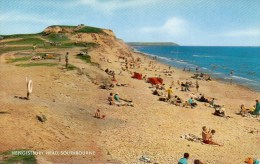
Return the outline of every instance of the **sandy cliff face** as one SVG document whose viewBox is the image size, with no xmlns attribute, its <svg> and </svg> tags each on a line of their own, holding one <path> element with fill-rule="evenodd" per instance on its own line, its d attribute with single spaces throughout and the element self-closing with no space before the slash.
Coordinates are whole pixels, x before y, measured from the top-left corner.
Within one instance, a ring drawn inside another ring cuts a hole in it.
<svg viewBox="0 0 260 164">
<path fill-rule="evenodd" d="M 103 31 L 99 32 L 79 32 L 77 31 L 83 28 L 85 28 L 88 26 L 80 25 L 78 26 L 52 26 L 48 27 L 43 31 L 47 34 L 55 34 L 62 33 L 66 35 L 70 40 L 76 43 L 82 42 L 89 43 L 95 43 L 101 46 L 103 50 L 103 52 L 106 48 L 113 49 L 117 49 L 116 54 L 116 55 L 125 54 L 129 54 L 133 51 L 121 40 L 116 38 L 116 36 L 112 30 L 106 29 L 100 29 Z"/>
</svg>

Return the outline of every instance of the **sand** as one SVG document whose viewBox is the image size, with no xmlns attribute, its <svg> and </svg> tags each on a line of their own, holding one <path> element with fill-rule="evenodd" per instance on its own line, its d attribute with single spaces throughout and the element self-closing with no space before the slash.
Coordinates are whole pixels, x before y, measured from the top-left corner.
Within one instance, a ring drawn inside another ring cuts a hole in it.
<svg viewBox="0 0 260 164">
<path fill-rule="evenodd" d="M 178 107 L 165 102 L 158 101 L 159 97 L 153 95 L 149 84 L 142 80 L 133 79 L 128 71 L 124 71 L 119 75 L 122 65 L 118 58 L 122 51 L 132 54 L 134 58 L 141 57 L 143 67 L 129 70 L 142 73 L 150 77 L 161 75 L 165 82 L 167 89 L 174 79 L 174 94 L 188 101 L 190 93 L 196 93 L 195 88 L 191 88 L 191 92 L 182 92 L 177 84 L 177 80 L 196 82 L 190 78 L 192 74 L 172 67 L 173 72 L 171 77 L 166 77 L 162 71 L 169 67 L 158 62 L 154 65 L 161 67 L 158 71 L 148 71 L 144 69 L 152 59 L 139 53 L 129 52 L 129 48 L 125 44 L 118 42 L 112 42 L 111 46 L 98 40 L 102 46 L 89 52 L 93 62 L 100 63 L 100 68 L 86 63 L 76 58 L 76 54 L 80 52 L 80 48 L 66 49 L 56 49 L 52 52 L 64 54 L 61 65 L 52 67 L 19 67 L 14 65 L 17 63 L 7 63 L 6 59 L 16 57 L 14 51 L 1 55 L 0 66 L 0 96 L 1 112 L 8 112 L 0 115 L 0 152 L 18 149 L 28 149 L 38 151 L 54 150 L 61 151 L 69 150 L 80 151 L 95 151 L 95 155 L 72 156 L 60 156 L 42 155 L 37 156 L 38 163 L 138 163 L 144 163 L 138 160 L 143 155 L 150 157 L 153 163 L 176 163 L 186 152 L 190 153 L 190 163 L 195 159 L 199 159 L 205 163 L 214 164 L 227 164 L 242 163 L 245 158 L 249 156 L 260 158 L 260 133 L 251 133 L 249 132 L 259 130 L 259 119 L 243 117 L 236 114 L 240 109 L 240 104 L 250 107 L 255 104 L 255 100 L 260 98 L 260 94 L 241 86 L 228 84 L 218 81 L 199 81 L 200 86 L 199 92 L 216 99 L 217 104 L 225 105 L 226 111 L 231 118 L 227 119 L 213 115 L 214 109 L 199 102 L 195 109 Z M 214 140 L 224 143 L 223 147 L 207 145 L 190 141 L 180 138 L 184 134 L 190 133 L 201 137 L 202 126 L 206 126 L 216 130 Z M 116 87 L 111 90 L 100 89 L 94 82 L 102 82 L 109 78 L 103 70 L 108 68 L 116 72 L 117 82 L 131 84 L 127 87 Z M 119 92 L 121 97 L 133 100 L 134 107 L 126 106 L 120 107 L 108 105 L 107 98 L 110 92 Z M 33 79 L 33 92 L 30 100 L 22 100 L 13 96 L 26 96 L 26 88 L 25 79 L 26 75 Z M 68 50 L 69 54 L 69 62 L 80 69 L 67 72 L 64 68 L 65 62 L 64 57 Z M 105 120 L 92 117 L 97 109 L 101 109 L 101 114 L 107 115 Z M 44 114 L 48 120 L 44 123 L 39 122 L 35 116 L 40 114 Z M 111 62 L 99 61 L 103 56 Z M 43 49 L 36 49 L 40 52 L 47 52 Z M 53 62 L 59 63 L 57 59 Z"/>
</svg>

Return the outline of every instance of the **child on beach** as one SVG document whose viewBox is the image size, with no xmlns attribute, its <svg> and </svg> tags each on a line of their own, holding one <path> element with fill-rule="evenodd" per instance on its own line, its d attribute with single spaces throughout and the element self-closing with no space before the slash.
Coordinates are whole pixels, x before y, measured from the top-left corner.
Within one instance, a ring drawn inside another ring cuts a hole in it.
<svg viewBox="0 0 260 164">
<path fill-rule="evenodd" d="M 96 119 L 97 118 L 101 118 L 100 111 L 98 108 L 95 114 Z"/>
</svg>

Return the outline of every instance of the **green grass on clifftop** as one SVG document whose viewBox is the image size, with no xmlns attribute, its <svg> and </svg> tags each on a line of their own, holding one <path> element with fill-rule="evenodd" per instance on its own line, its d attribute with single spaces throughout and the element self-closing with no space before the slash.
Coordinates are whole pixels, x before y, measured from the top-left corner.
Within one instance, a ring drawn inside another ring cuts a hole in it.
<svg viewBox="0 0 260 164">
<path fill-rule="evenodd" d="M 88 26 L 84 27 L 74 32 L 83 33 L 104 33 L 102 29 L 94 27 L 93 27 Z"/>
</svg>

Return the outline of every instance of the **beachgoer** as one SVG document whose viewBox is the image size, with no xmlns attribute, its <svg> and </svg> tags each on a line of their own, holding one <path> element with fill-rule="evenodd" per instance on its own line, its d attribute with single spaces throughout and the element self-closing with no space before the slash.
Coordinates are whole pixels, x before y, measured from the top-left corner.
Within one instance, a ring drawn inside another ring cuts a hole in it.
<svg viewBox="0 0 260 164">
<path fill-rule="evenodd" d="M 247 157 L 244 162 L 248 164 L 260 164 L 260 160 L 252 158 L 253 157 Z"/>
<path fill-rule="evenodd" d="M 68 57 L 69 53 L 67 52 L 65 56 L 66 68 L 68 67 L 68 63 L 69 61 Z"/>
<path fill-rule="evenodd" d="M 199 67 L 196 67 L 196 71 L 198 74 L 199 68 Z"/>
<path fill-rule="evenodd" d="M 209 100 L 208 99 L 203 96 L 205 95 L 202 95 L 200 100 L 201 102 L 205 102 L 209 103 Z"/>
<path fill-rule="evenodd" d="M 117 91 L 114 96 L 114 100 L 117 102 L 120 102 L 119 93 Z"/>
<path fill-rule="evenodd" d="M 166 90 L 168 94 L 168 100 L 171 99 L 173 91 L 171 86 L 168 90 Z"/>
<path fill-rule="evenodd" d="M 187 81 L 185 84 L 185 91 L 190 91 L 189 88 L 189 83 Z"/>
<path fill-rule="evenodd" d="M 258 117 L 260 114 L 260 104 L 258 100 L 256 100 L 255 110 L 253 111 L 253 115 L 256 115 Z"/>
<path fill-rule="evenodd" d="M 230 84 L 232 84 L 232 80 L 234 80 L 232 78 L 233 74 L 233 70 L 231 70 L 230 75 Z"/>
<path fill-rule="evenodd" d="M 199 88 L 198 80 L 196 82 L 196 87 L 197 93 Z"/>
<path fill-rule="evenodd" d="M 249 110 L 251 109 L 247 109 L 244 105 L 243 103 L 240 107 L 240 109 L 241 109 L 239 113 L 243 116 L 244 116 L 251 111 Z"/>
<path fill-rule="evenodd" d="M 210 130 L 209 128 L 209 130 L 205 127 L 207 126 L 203 126 L 202 128 L 203 132 L 202 130 L 202 135 L 203 143 L 208 144 L 222 146 L 224 146 L 215 142 L 214 143 L 212 138 L 216 131 L 214 130 Z"/>
<path fill-rule="evenodd" d="M 183 107 L 189 107 L 191 105 L 187 102 L 189 101 L 185 101 L 183 104 Z"/>
<path fill-rule="evenodd" d="M 192 108 L 197 106 L 197 104 L 193 99 L 193 97 L 191 97 L 188 101 L 188 102 L 191 106 Z"/>
<path fill-rule="evenodd" d="M 221 117 L 225 117 L 225 110 L 224 105 L 221 107 L 216 107 L 215 110 L 214 115 L 220 116 Z"/>
<path fill-rule="evenodd" d="M 97 118 L 101 118 L 100 111 L 98 108 L 95 114 L 96 119 Z"/>
<path fill-rule="evenodd" d="M 184 153 L 184 157 L 179 160 L 178 163 L 179 164 L 188 164 L 189 154 L 190 153 Z"/>
<path fill-rule="evenodd" d="M 215 98 L 214 98 L 209 102 L 210 106 L 210 107 L 214 107 L 215 105 Z"/>
<path fill-rule="evenodd" d="M 200 160 L 196 159 L 195 161 L 194 159 L 194 164 L 203 164 Z"/>
<path fill-rule="evenodd" d="M 114 105 L 115 104 L 113 96 L 113 95 L 112 91 L 108 97 L 108 100 L 110 105 Z"/>
<path fill-rule="evenodd" d="M 182 81 L 181 83 L 181 91 L 186 91 L 186 89 L 184 88 L 186 88 L 184 83 Z"/>
</svg>

